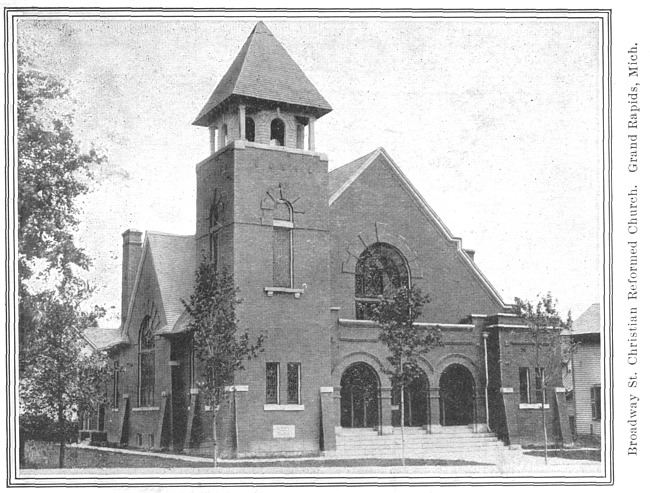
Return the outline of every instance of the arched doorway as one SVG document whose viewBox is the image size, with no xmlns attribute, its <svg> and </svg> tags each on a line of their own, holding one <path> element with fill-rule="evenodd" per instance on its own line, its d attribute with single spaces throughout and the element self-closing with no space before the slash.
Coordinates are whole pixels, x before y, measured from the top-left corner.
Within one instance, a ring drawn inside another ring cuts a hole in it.
<svg viewBox="0 0 650 493">
<path fill-rule="evenodd" d="M 474 379 L 470 371 L 464 366 L 460 364 L 452 364 L 445 369 L 440 378 L 440 424 L 444 426 L 454 426 L 467 425 L 475 422 L 474 416 L 475 404 L 474 400 L 475 392 L 475 388 Z"/>
<path fill-rule="evenodd" d="M 379 379 L 374 369 L 366 363 L 359 362 L 351 365 L 344 372 L 341 379 L 341 426 L 351 428 L 373 428 L 379 425 L 379 401 L 378 397 L 379 389 Z"/>
<path fill-rule="evenodd" d="M 420 427 L 429 424 L 429 382 L 425 373 L 420 368 L 417 377 L 406 386 L 404 390 L 404 423 L 406 427 Z M 392 394 L 392 425 L 399 428 L 401 419 L 400 412 L 401 398 L 399 388 L 394 386 Z"/>
</svg>

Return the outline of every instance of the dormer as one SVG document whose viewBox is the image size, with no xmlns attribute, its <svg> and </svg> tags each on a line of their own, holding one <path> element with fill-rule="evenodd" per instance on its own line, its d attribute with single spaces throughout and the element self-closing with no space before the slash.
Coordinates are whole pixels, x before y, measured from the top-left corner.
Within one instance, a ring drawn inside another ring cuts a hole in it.
<svg viewBox="0 0 650 493">
<path fill-rule="evenodd" d="M 208 127 L 210 136 L 210 152 L 214 153 L 234 140 L 245 140 L 257 144 L 315 151 L 315 121 L 331 111 L 331 107 L 262 21 L 258 22 L 232 64 L 193 123 L 195 125 Z"/>
</svg>

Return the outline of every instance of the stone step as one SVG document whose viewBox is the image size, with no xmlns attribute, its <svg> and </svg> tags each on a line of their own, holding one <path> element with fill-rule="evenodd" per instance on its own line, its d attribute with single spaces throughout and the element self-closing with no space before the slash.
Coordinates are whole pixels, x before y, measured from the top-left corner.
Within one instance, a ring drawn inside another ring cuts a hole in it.
<svg viewBox="0 0 650 493">
<path fill-rule="evenodd" d="M 448 434 L 428 434 L 424 433 L 420 434 L 404 434 L 404 440 L 418 440 L 422 439 L 429 440 L 437 440 L 450 441 L 461 440 L 469 438 L 474 439 L 491 438 L 496 436 L 492 433 L 468 433 L 462 434 L 456 434 L 452 435 Z M 363 435 L 339 435 L 338 439 L 342 441 L 377 440 L 386 439 L 391 439 L 395 438 L 401 440 L 401 434 L 397 432 L 389 435 L 379 435 L 375 433 Z"/>
<path fill-rule="evenodd" d="M 438 446 L 450 448 L 457 448 L 468 447 L 480 444 L 489 444 L 502 443 L 495 437 L 490 438 L 476 439 L 470 439 L 459 441 L 424 440 L 413 441 L 405 440 L 404 443 L 408 446 Z M 337 447 L 359 448 L 360 447 L 382 447 L 396 445 L 401 445 L 401 440 L 380 440 L 375 441 L 357 441 L 353 442 L 345 441 L 337 441 Z"/>
<path fill-rule="evenodd" d="M 469 434 L 467 435 L 459 435 L 452 437 L 436 435 L 432 435 L 404 436 L 405 441 L 411 443 L 431 442 L 454 443 L 464 443 L 468 441 L 494 441 L 498 438 L 491 434 Z M 377 436 L 355 437 L 347 437 L 341 436 L 337 437 L 337 442 L 342 443 L 374 443 L 376 444 L 394 442 L 401 442 L 403 438 L 399 435 L 387 435 Z"/>
<path fill-rule="evenodd" d="M 481 447 L 487 447 L 502 446 L 501 442 L 496 439 L 492 441 L 475 441 L 459 443 L 427 442 L 415 443 L 417 442 L 405 442 L 406 447 L 425 449 L 426 448 L 464 449 L 471 449 Z M 337 443 L 337 450 L 366 450 L 392 448 L 401 448 L 401 442 L 385 442 L 380 444 L 378 443 L 373 444 L 369 443 L 356 444 Z"/>
</svg>

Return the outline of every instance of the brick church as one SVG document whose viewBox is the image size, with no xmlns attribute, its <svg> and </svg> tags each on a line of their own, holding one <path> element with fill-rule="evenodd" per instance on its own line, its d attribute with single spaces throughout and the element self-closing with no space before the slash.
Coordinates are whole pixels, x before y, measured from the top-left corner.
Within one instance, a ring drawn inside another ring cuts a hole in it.
<svg viewBox="0 0 650 493">
<path fill-rule="evenodd" d="M 370 305 L 399 287 L 416 284 L 432 297 L 418 324 L 440 326 L 445 346 L 433 348 L 420 362 L 421 376 L 406 390 L 405 411 L 407 427 L 433 439 L 454 427 L 479 435 L 489 434 L 509 446 L 541 441 L 543 435 L 539 409 L 547 406 L 550 437 L 557 443 L 570 443 L 566 401 L 560 375 L 543 400 L 534 368 L 526 357 L 532 350 L 526 338 L 527 328 L 477 267 L 472 250 L 466 251 L 382 147 L 330 172 L 327 156 L 316 149 L 316 122 L 333 110 L 263 22 L 258 23 L 193 124 L 208 128 L 211 154 L 197 165 L 196 235 L 186 236 L 131 230 L 123 232 L 122 323 L 119 329 L 89 329 L 86 335 L 95 347 L 108 351 L 113 363 L 113 379 L 102 421 L 110 442 L 138 447 L 208 453 L 212 446 L 211 411 L 203 402 L 196 382 L 201 379 L 200 363 L 194 356 L 188 316 L 182 303 L 193 293 L 195 268 L 206 259 L 230 270 L 244 300 L 238 307 L 239 326 L 253 335 L 266 331 L 265 351 L 237 375 L 220 412 L 218 439 L 223 456 L 314 455 L 342 450 L 347 435 L 358 430 L 378 440 L 393 433 L 399 422 L 399 403 L 386 372 L 387 350 L 378 339 L 378 328 L 368 316 Z"/>
</svg>

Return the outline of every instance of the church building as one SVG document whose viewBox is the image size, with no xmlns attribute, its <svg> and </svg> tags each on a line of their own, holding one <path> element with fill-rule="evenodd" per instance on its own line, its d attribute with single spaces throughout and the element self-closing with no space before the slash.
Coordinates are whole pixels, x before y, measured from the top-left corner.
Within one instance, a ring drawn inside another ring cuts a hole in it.
<svg viewBox="0 0 650 493">
<path fill-rule="evenodd" d="M 193 294 L 196 267 L 207 260 L 231 271 L 243 302 L 236 307 L 240 327 L 253 337 L 266 332 L 264 351 L 236 374 L 220 410 L 218 440 L 223 457 L 304 456 L 350 451 L 349 440 L 360 432 L 377 451 L 383 438 L 398 432 L 400 404 L 386 373 L 388 350 L 378 338 L 379 328 L 369 317 L 370 307 L 400 287 L 417 285 L 431 298 L 417 324 L 440 328 L 444 345 L 433 348 L 419 361 L 420 377 L 406 389 L 405 418 L 410 433 L 439 444 L 450 429 L 513 446 L 543 441 L 540 408 L 545 406 L 551 441 L 566 445 L 571 439 L 561 374 L 543 396 L 538 372 L 526 356 L 533 352 L 527 327 L 481 272 L 471 250 L 462 249 L 461 240 L 453 235 L 382 147 L 329 172 L 327 156 L 317 150 L 316 122 L 333 110 L 263 22 L 258 23 L 193 123 L 208 129 L 211 155 L 197 164 L 196 233 L 191 237 L 130 229 L 123 233 L 122 320 L 120 329 L 89 329 L 86 335 L 96 348 L 108 351 L 113 365 L 113 377 L 104 422 L 109 442 L 137 447 L 209 454 L 212 448 L 211 410 L 203 401 L 197 382 L 202 379 L 183 302 Z"/>
</svg>

